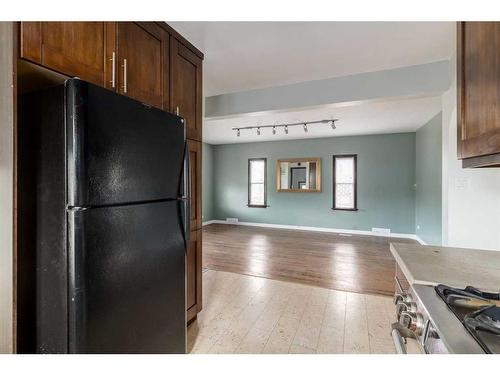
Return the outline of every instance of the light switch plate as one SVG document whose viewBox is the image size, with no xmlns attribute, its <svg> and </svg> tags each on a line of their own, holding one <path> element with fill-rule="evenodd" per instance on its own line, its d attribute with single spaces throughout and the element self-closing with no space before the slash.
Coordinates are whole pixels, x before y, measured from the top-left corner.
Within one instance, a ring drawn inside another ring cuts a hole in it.
<svg viewBox="0 0 500 375">
<path fill-rule="evenodd" d="M 469 182 L 467 177 L 459 177 L 455 178 L 455 188 L 458 190 L 466 190 L 468 187 Z"/>
</svg>

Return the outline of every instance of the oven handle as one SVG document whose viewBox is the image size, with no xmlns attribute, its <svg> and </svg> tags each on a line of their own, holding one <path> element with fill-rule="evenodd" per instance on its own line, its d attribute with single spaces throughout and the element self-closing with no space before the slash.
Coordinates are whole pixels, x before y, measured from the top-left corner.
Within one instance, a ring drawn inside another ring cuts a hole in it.
<svg viewBox="0 0 500 375">
<path fill-rule="evenodd" d="M 407 328 L 403 326 L 399 322 L 391 323 L 391 334 L 396 350 L 397 354 L 407 354 L 406 343 L 407 345 L 407 338 L 415 339 L 418 345 L 418 347 L 421 353 L 425 352 L 418 338 L 414 332 Z M 427 324 L 426 327 L 427 330 Z"/>
<path fill-rule="evenodd" d="M 398 354 L 407 354 L 407 352 L 405 344 L 405 340 L 402 336 L 398 328 L 393 327 L 391 333 L 392 338 L 395 346 L 396 352 Z"/>
</svg>

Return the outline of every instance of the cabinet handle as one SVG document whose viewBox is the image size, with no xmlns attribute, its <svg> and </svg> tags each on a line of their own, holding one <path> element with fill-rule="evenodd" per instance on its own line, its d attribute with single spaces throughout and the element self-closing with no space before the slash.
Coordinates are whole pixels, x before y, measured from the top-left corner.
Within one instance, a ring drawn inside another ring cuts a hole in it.
<svg viewBox="0 0 500 375">
<path fill-rule="evenodd" d="M 127 61 L 125 58 L 123 61 L 123 92 L 126 93 L 127 93 Z"/>
<path fill-rule="evenodd" d="M 179 106 L 176 106 L 176 115 L 179 116 L 180 110 L 179 111 Z"/>
<path fill-rule="evenodd" d="M 112 52 L 112 58 L 110 59 L 112 63 L 112 73 L 111 84 L 112 88 L 115 88 L 115 74 L 116 66 L 115 59 L 116 55 L 115 52 Z"/>
</svg>

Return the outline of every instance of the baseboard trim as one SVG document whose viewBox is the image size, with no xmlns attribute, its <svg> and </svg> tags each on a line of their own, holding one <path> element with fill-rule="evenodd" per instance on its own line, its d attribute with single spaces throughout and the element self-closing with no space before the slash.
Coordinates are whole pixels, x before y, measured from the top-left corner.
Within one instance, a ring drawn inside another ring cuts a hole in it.
<svg viewBox="0 0 500 375">
<path fill-rule="evenodd" d="M 413 235 L 415 236 L 415 240 L 416 240 L 422 245 L 426 245 L 428 244 L 417 235 Z"/>
<path fill-rule="evenodd" d="M 272 224 L 265 223 L 247 222 L 229 223 L 224 220 L 212 220 L 203 222 L 203 226 L 213 224 L 239 225 L 246 226 L 261 227 L 281 229 L 291 229 L 307 231 L 322 232 L 345 234 L 362 235 L 393 238 L 404 238 L 416 240 L 423 245 L 427 245 L 421 238 L 414 234 L 396 233 L 391 233 L 388 235 L 377 233 L 371 231 L 346 229 L 328 228 L 320 227 L 300 226 L 294 225 Z"/>
<path fill-rule="evenodd" d="M 206 221 L 202 223 L 202 226 L 204 226 L 216 223 L 220 221 L 223 221 L 221 220 L 208 220 L 210 221 Z"/>
</svg>

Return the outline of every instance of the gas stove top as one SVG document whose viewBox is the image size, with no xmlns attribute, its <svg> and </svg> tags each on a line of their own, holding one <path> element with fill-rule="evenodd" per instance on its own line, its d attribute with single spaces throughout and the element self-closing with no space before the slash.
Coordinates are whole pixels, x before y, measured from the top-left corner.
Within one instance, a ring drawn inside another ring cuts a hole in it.
<svg viewBox="0 0 500 375">
<path fill-rule="evenodd" d="M 477 342 L 486 353 L 495 354 L 500 354 L 500 294 L 484 292 L 469 286 L 463 289 L 459 289 L 443 285 L 439 285 L 435 287 L 437 293 L 462 324 L 468 332 Z"/>
</svg>

